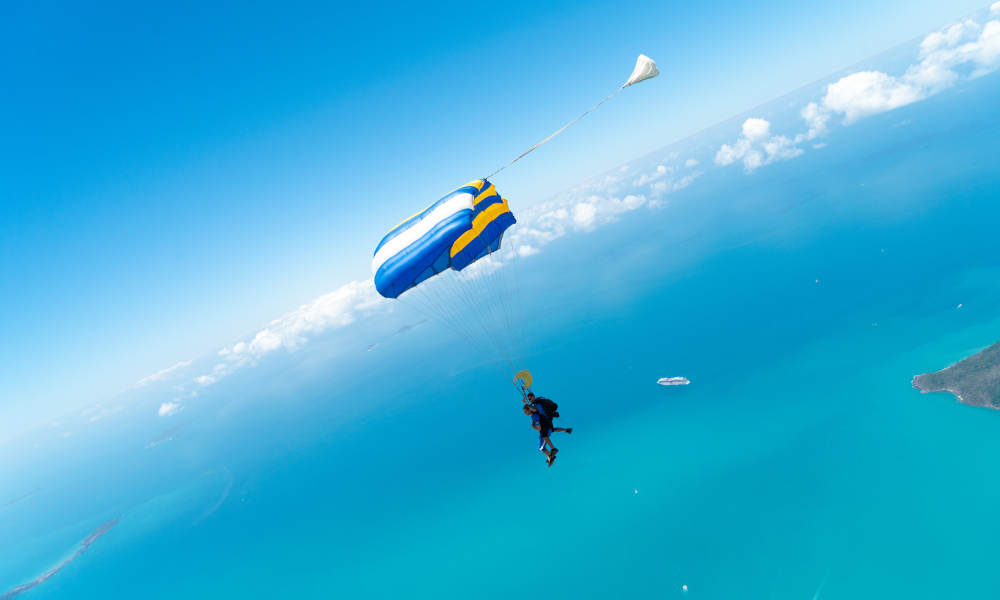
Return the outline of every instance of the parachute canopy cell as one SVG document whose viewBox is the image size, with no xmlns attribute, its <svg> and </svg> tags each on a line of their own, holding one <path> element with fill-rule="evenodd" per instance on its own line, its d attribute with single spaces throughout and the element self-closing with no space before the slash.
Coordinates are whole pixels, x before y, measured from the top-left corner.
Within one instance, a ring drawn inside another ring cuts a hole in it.
<svg viewBox="0 0 1000 600">
<path fill-rule="evenodd" d="M 634 69 L 631 75 L 623 87 L 630 86 L 650 78 L 656 77 L 659 73 L 655 61 L 644 54 L 640 54 L 638 58 Z"/>
<path fill-rule="evenodd" d="M 385 235 L 375 250 L 372 267 L 376 289 L 384 297 L 395 298 L 412 287 L 450 268 L 460 271 L 481 258 L 499 249 L 503 233 L 516 222 L 505 199 L 501 198 L 492 184 L 485 180 L 477 180 L 460 187 L 404 221 Z"/>
</svg>

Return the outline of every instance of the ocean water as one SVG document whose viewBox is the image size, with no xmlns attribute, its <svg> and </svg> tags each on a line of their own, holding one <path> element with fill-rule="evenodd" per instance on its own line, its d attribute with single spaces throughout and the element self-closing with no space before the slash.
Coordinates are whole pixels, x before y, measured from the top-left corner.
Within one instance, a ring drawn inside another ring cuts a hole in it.
<svg viewBox="0 0 1000 600">
<path fill-rule="evenodd" d="M 0 592 L 26 582 L 55 564 L 100 523 L 121 514 L 121 522 L 76 560 L 25 598 L 508 598 L 512 597 L 749 599 L 992 598 L 1000 596 L 994 560 L 1000 485 L 992 467 L 1000 451 L 1000 412 L 958 405 L 949 395 L 922 395 L 909 386 L 913 375 L 943 367 L 1000 339 L 1000 76 L 994 75 L 831 133 L 826 147 L 745 175 L 738 167 L 710 172 L 658 212 L 626 214 L 617 223 L 556 241 L 520 269 L 522 361 L 535 372 L 537 391 L 556 400 L 574 435 L 555 438 L 562 451 L 554 468 L 546 468 L 512 389 L 493 367 L 434 324 L 401 307 L 382 323 L 361 323 L 239 374 L 165 426 L 126 411 L 106 430 L 75 442 L 74 452 L 43 445 L 1 473 L 9 497 L 40 491 L 0 512 Z M 635 163 L 641 168 L 674 151 L 694 152 L 738 131 L 738 119 Z M 657 378 L 678 374 L 693 380 L 686 388 L 660 388 Z M 759 111 L 780 113 L 785 100 Z M 401 324 L 418 326 L 391 336 Z"/>
</svg>

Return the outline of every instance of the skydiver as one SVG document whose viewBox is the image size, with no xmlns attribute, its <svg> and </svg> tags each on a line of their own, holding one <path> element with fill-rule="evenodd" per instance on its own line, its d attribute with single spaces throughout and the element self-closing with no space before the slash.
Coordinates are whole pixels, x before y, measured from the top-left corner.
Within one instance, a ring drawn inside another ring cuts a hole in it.
<svg viewBox="0 0 1000 600">
<path fill-rule="evenodd" d="M 565 432 L 572 435 L 572 428 L 554 427 L 553 418 L 558 417 L 557 405 L 547 399 L 537 398 L 534 394 L 529 392 L 522 400 L 524 404 L 523 411 L 526 415 L 531 417 L 532 427 L 539 432 L 539 450 L 546 455 L 547 466 L 551 467 L 559 450 L 551 443 L 550 436 L 552 432 Z M 550 405 L 548 410 L 546 404 Z"/>
</svg>

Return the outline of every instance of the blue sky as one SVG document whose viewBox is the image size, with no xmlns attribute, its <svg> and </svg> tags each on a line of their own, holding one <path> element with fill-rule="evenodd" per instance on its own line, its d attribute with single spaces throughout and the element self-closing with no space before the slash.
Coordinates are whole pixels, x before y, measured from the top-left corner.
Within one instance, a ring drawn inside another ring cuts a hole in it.
<svg viewBox="0 0 1000 600">
<path fill-rule="evenodd" d="M 626 77 L 639 51 L 658 59 L 662 76 L 624 94 L 496 181 L 513 202 L 529 206 L 591 176 L 958 18 L 981 3 L 897 2 L 814 5 L 798 3 L 654 3 L 623 8 L 605 3 L 517 3 L 350 7 L 285 3 L 248 8 L 240 3 L 87 6 L 55 3 L 7 3 L 0 24 L 3 80 L 0 108 L 5 143 L 0 146 L 0 315 L 1 420 L 13 428 L 118 392 L 158 369 L 218 350 L 258 329 L 262 324 L 350 281 L 366 277 L 371 249 L 386 227 L 462 182 L 490 171 L 609 92 Z M 734 161 L 745 161 L 752 151 L 733 140 Z"/>
</svg>

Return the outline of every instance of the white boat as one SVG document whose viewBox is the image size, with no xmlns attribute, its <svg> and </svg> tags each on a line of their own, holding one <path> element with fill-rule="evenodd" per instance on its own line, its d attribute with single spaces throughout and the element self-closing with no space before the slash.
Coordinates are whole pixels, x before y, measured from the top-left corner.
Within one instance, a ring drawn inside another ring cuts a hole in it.
<svg viewBox="0 0 1000 600">
<path fill-rule="evenodd" d="M 657 383 L 664 386 L 673 386 L 686 385 L 690 384 L 690 380 L 685 377 L 663 377 L 658 380 Z"/>
</svg>

